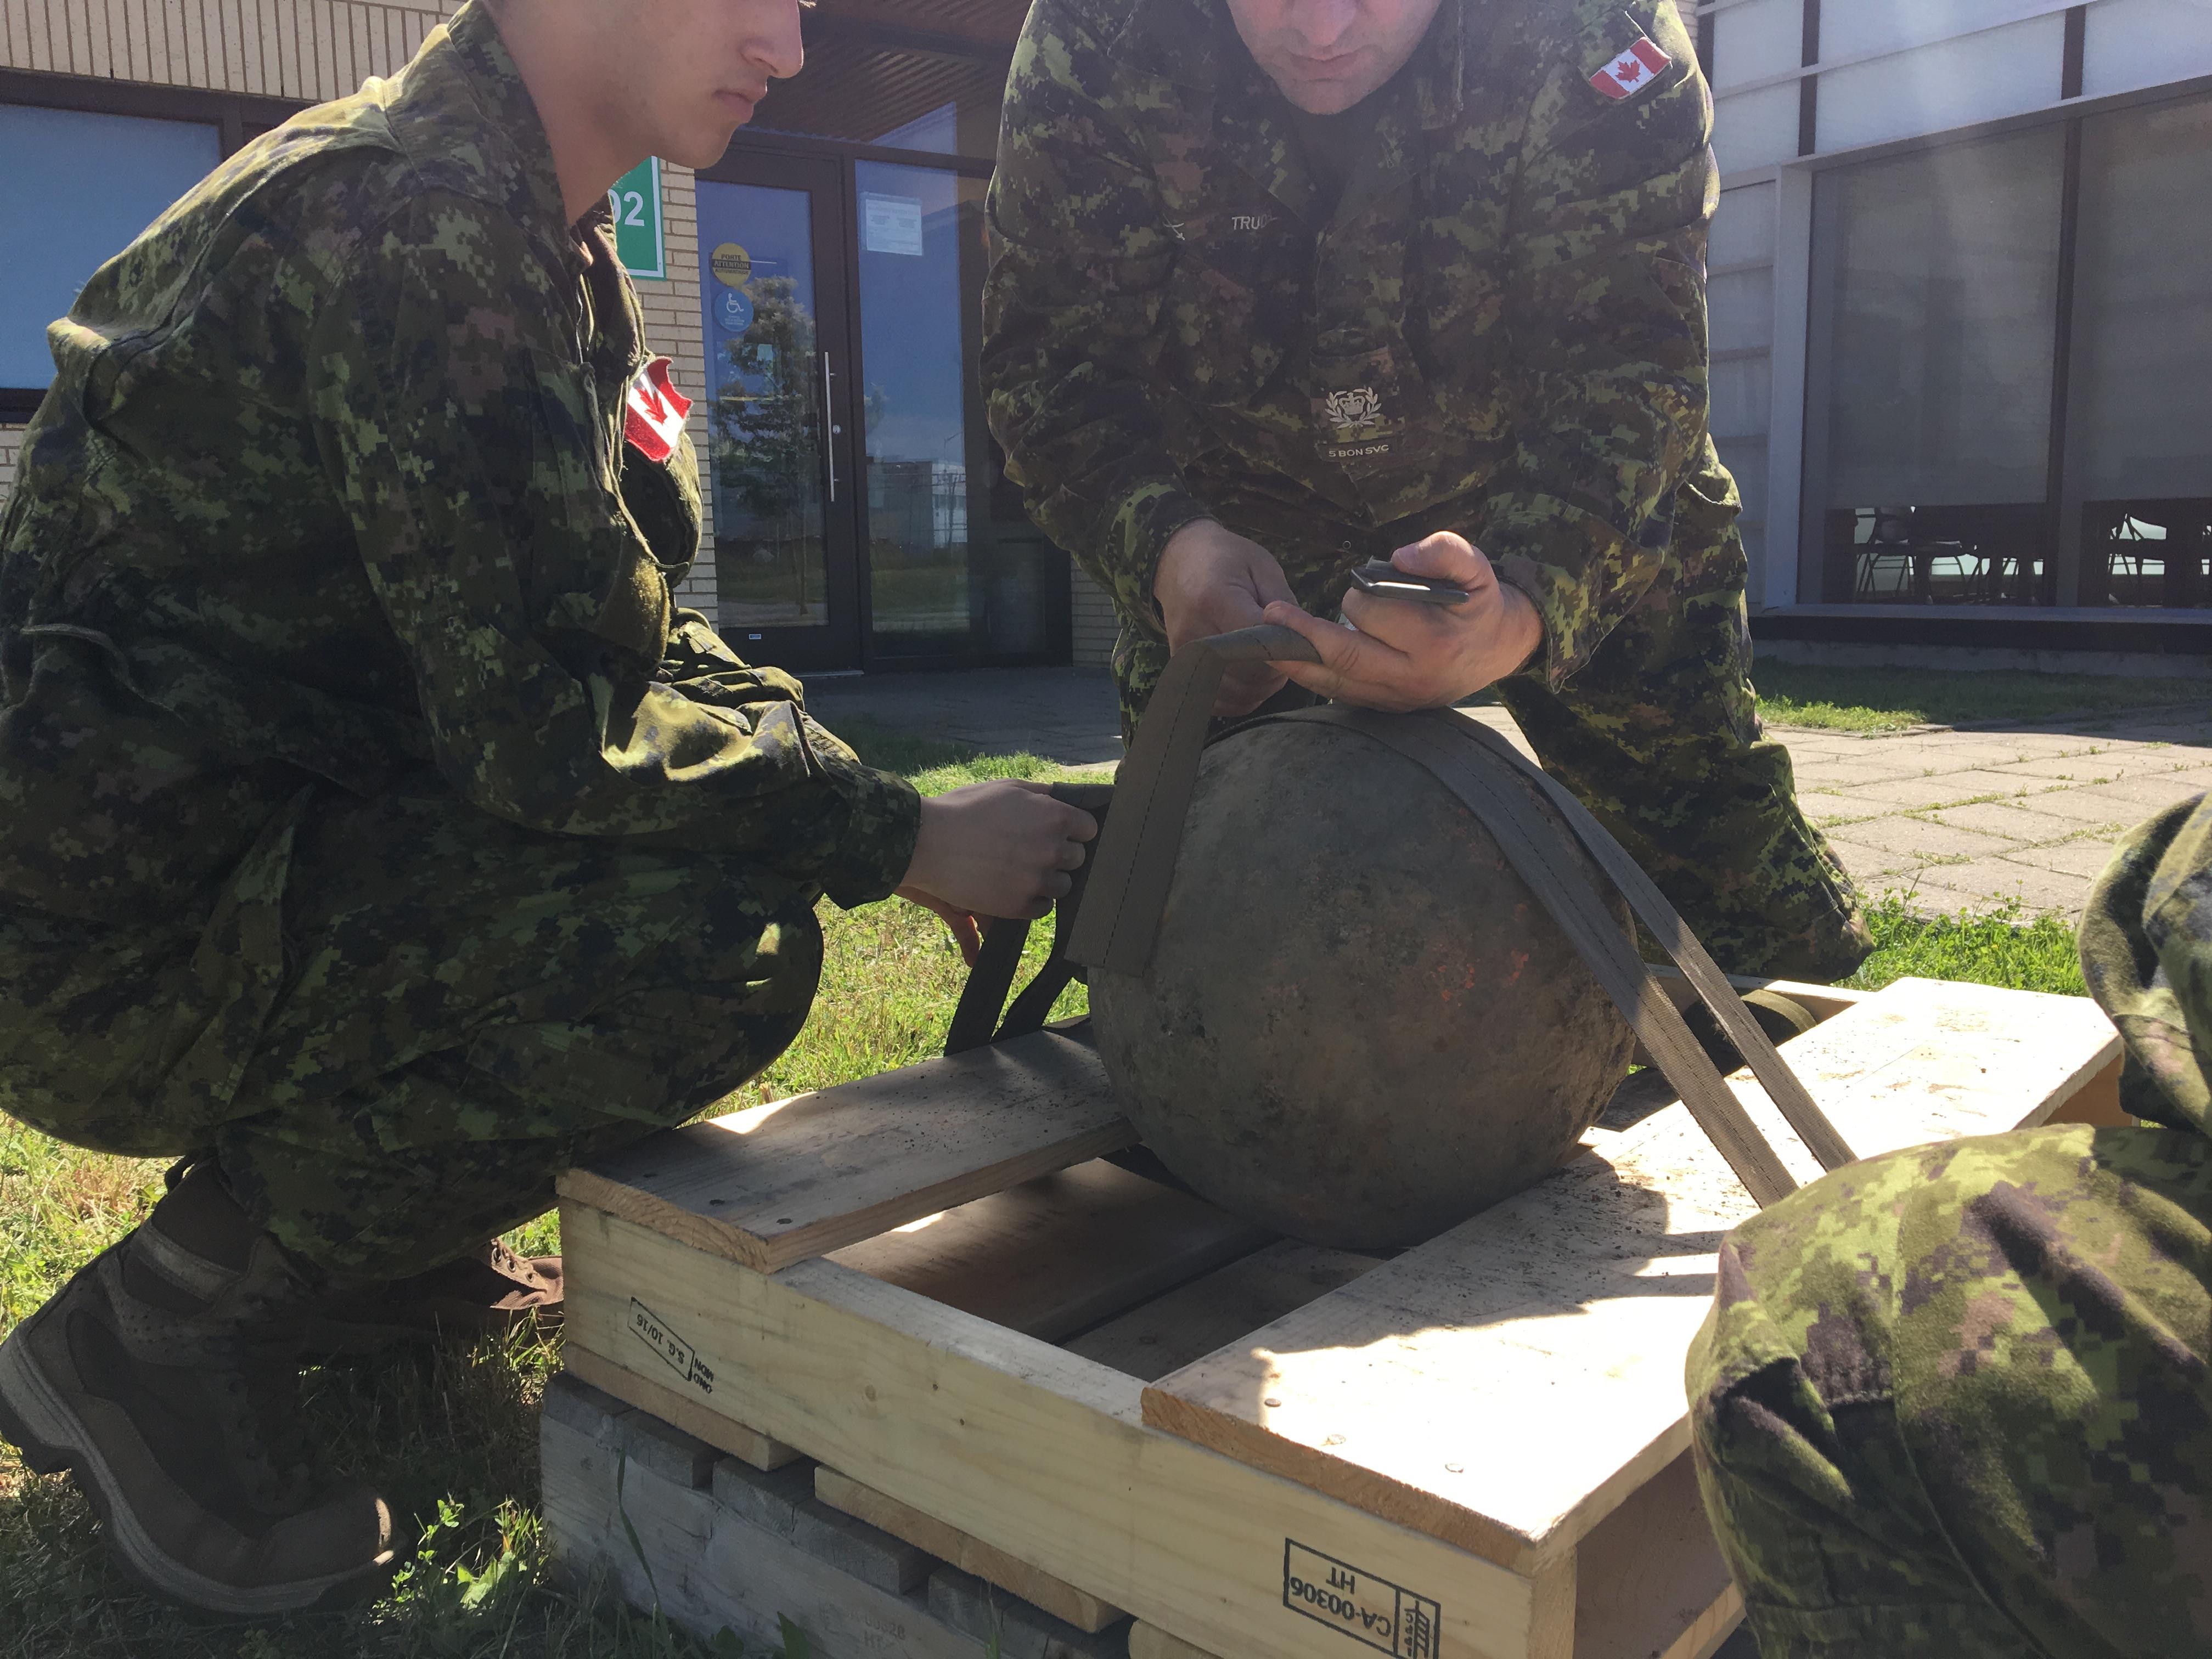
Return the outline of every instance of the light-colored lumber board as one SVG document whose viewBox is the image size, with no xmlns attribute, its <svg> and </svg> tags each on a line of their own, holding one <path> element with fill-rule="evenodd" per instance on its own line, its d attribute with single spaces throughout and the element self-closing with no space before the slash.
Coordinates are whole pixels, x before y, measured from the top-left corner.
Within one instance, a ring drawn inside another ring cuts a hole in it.
<svg viewBox="0 0 2212 1659">
<path fill-rule="evenodd" d="M 2053 1123 L 2078 1123 L 2100 1127 L 2134 1127 L 2137 1121 L 2122 1108 L 2119 1087 L 2124 1059 L 2117 1059 L 2073 1097 L 2054 1112 L 2049 1121 Z"/>
<path fill-rule="evenodd" d="M 1685 1451 L 1582 1538 L 1577 1547 L 1574 1659 L 1703 1659 L 1741 1620 L 1741 1601 L 1710 1530 L 1700 1498 L 1691 1455 Z"/>
<path fill-rule="evenodd" d="M 903 1540 L 921 1550 L 1035 1606 L 1085 1632 L 1098 1632 L 1126 1616 L 1123 1610 L 971 1535 L 822 1464 L 815 1468 L 815 1495 L 824 1504 Z"/>
<path fill-rule="evenodd" d="M 1146 1423 L 1534 1575 L 1686 1448 L 1681 1367 L 1711 1297 L 1719 1240 L 1754 1210 L 1748 1194 L 1679 1104 L 1607 1140 L 1547 1181 L 1149 1388 L 1143 1397 Z M 1908 979 L 1791 1041 L 1786 1052 L 1813 1095 L 1860 1155 L 2043 1121 L 2104 1071 L 2118 1052 L 2118 1034 L 2089 1000 Z M 1730 1085 L 1803 1182 L 1820 1175 L 1756 1084 L 1742 1073 Z"/>
<path fill-rule="evenodd" d="M 1100 1159 L 1038 1178 L 838 1250 L 830 1260 L 1021 1333 L 1051 1341 L 1111 1316 L 1191 1278 L 1263 1247 L 1274 1236 L 1195 1197 Z"/>
<path fill-rule="evenodd" d="M 611 1158 L 562 1176 L 560 1194 L 768 1273 L 1134 1143 L 1134 1133 L 1115 1109 L 1102 1065 L 1089 1045 L 1050 1030 L 653 1135 Z"/>
<path fill-rule="evenodd" d="M 1063 1344 L 1067 1351 L 1146 1381 L 1162 1376 L 1252 1332 L 1382 1264 L 1382 1258 L 1289 1241 L 1280 1241 L 1144 1304 Z"/>
<path fill-rule="evenodd" d="M 1133 1625 L 1129 1635 L 1129 1659 L 1218 1659 L 1218 1656 L 1188 1644 L 1158 1627 L 1140 1620 Z"/>
<path fill-rule="evenodd" d="M 797 1460 L 802 1455 L 796 1449 L 730 1418 L 656 1380 L 615 1365 L 580 1346 L 563 1346 L 563 1368 L 577 1378 L 693 1436 L 763 1472 L 773 1472 Z"/>
<path fill-rule="evenodd" d="M 1285 1606 L 1286 1567 L 1316 1555 L 1353 1565 L 1365 1608 L 1401 1593 L 1427 1610 L 1440 1633 L 1434 1659 L 1526 1659 L 1535 1610 L 1531 1584 L 1503 1567 L 1141 1424 L 1137 1380 L 826 1261 L 810 1261 L 767 1276 L 571 1200 L 561 1209 L 567 1255 L 568 1341 L 646 1374 L 663 1362 L 627 1322 L 633 1287 L 651 1286 L 663 1316 L 714 1371 L 713 1406 L 921 1511 L 1218 1654 L 1276 1659 L 1346 1659 L 1346 1630 Z"/>
<path fill-rule="evenodd" d="M 815 1659 L 988 1659 L 988 1646 L 931 1615 L 921 1595 L 898 1595 L 857 1579 L 766 1530 L 740 1520 L 702 1492 L 680 1492 L 649 1475 L 625 1474 L 618 1509 L 614 1491 L 614 1460 L 605 1449 L 562 1424 L 548 1424 L 543 1431 L 544 1517 L 555 1559 L 565 1576 L 577 1581 L 611 1583 L 635 1605 L 647 1610 L 658 1605 L 670 1620 L 708 1642 L 724 1627 L 769 1651 L 781 1651 L 781 1619 L 787 1617 L 806 1634 Z M 629 1540 L 624 1517 L 635 1530 L 651 1576 Z"/>
</svg>

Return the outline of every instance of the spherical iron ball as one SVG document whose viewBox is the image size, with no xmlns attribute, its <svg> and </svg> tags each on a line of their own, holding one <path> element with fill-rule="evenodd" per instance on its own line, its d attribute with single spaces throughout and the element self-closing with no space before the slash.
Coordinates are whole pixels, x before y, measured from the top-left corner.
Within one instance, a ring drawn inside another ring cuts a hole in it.
<svg viewBox="0 0 2212 1659">
<path fill-rule="evenodd" d="M 1591 971 L 1474 815 L 1422 766 L 1370 738 L 1339 726 L 1292 720 L 1256 723 L 1206 751 L 1150 968 L 1140 978 L 1095 969 L 1090 977 L 1094 1030 L 1121 1106 L 1167 1167 L 1215 1204 L 1276 1231 L 1319 1244 L 1368 1250 L 1417 1243 L 1519 1190 L 1557 1167 L 1626 1075 L 1633 1036 Z M 1556 828 L 1560 855 L 1610 897 L 1613 890 L 1551 808 L 1503 763 L 1476 755 L 1505 786 L 1527 794 Z M 1628 936 L 1626 906 L 1613 899 L 1617 921 Z"/>
</svg>

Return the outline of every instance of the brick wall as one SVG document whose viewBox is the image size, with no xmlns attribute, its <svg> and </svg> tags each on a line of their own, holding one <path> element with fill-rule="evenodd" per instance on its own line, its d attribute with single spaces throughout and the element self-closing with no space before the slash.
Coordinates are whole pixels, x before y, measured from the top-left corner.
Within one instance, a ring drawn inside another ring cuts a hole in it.
<svg viewBox="0 0 2212 1659">
<path fill-rule="evenodd" d="M 349 94 L 368 78 L 392 75 L 407 62 L 452 9 L 375 3 L 370 0 L 0 0 L 0 66 L 52 74 L 319 102 Z M 700 310 L 695 185 L 690 171 L 668 165 L 663 169 L 668 280 L 638 283 L 653 348 L 676 360 L 679 387 L 696 401 L 702 399 L 702 327 Z M 714 596 L 711 526 L 692 575 L 678 590 L 679 601 L 714 612 Z M 15 478 L 21 428 L 0 425 L 0 495 Z M 702 407 L 693 416 L 693 434 L 703 455 L 707 428 Z"/>
<path fill-rule="evenodd" d="M 1073 661 L 1078 665 L 1101 665 L 1109 664 L 1118 627 L 1111 603 L 1104 590 L 1071 560 L 1071 576 Z"/>
</svg>

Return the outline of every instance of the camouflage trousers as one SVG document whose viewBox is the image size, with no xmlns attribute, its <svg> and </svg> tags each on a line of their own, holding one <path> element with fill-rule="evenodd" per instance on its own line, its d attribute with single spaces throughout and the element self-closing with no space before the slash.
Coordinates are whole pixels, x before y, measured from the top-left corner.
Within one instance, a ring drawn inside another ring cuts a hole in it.
<svg viewBox="0 0 2212 1659">
<path fill-rule="evenodd" d="M 1548 771 L 1571 789 L 1656 882 L 1724 969 L 1827 982 L 1850 975 L 1872 950 L 1854 887 L 1826 842 L 1798 808 L 1788 750 L 1764 737 L 1750 677 L 1752 651 L 1745 607 L 1746 555 L 1733 526 L 1687 534 L 1635 609 L 1558 692 L 1524 678 L 1503 681 L 1496 690 Z M 1330 524 L 1308 496 L 1291 501 L 1224 487 L 1201 490 L 1222 523 L 1274 552 L 1302 605 L 1316 615 L 1334 614 L 1358 563 L 1470 520 L 1467 507 L 1452 503 L 1383 530 Z M 1168 660 L 1164 644 L 1125 623 L 1114 659 L 1127 734 L 1132 730 Z"/>
<path fill-rule="evenodd" d="M 2069 1127 L 1972 1139 L 1896 1153 L 1836 1172 L 1743 1224 L 1722 1249 L 1717 1304 L 1687 1364 L 1695 1452 L 1706 1504 L 1765 1659 L 1933 1659 L 2025 1655 L 2065 1659 L 2212 1653 L 2212 1138 L 2181 1129 Z"/>
<path fill-rule="evenodd" d="M 523 831 L 432 789 L 370 800 L 319 799 L 306 815 L 283 884 L 283 981 L 264 1017 L 234 1020 L 226 1039 L 238 1083 L 219 1121 L 174 1121 L 148 1103 L 181 1097 L 163 1076 L 182 1051 L 207 1064 L 205 1031 L 176 1031 L 178 1009 L 200 1026 L 207 962 L 196 923 L 112 931 L 0 909 L 0 1108 L 58 1139 L 131 1156 L 213 1155 L 246 1209 L 292 1250 L 343 1279 L 400 1278 L 448 1260 L 549 1207 L 558 1173 L 692 1115 L 770 1064 L 805 1024 L 821 967 L 814 894 L 744 859 L 673 854 Z"/>
</svg>

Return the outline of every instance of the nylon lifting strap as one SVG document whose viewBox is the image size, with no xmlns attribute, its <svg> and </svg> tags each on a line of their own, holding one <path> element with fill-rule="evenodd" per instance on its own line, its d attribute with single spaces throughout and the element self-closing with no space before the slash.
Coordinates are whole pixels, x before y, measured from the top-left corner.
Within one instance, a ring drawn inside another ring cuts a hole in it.
<svg viewBox="0 0 2212 1659">
<path fill-rule="evenodd" d="M 1075 970 L 1065 951 L 1096 859 L 1091 859 L 1071 876 L 1071 891 L 1054 907 L 1055 927 L 1052 946 L 1036 974 L 1009 1007 L 1006 1003 L 1033 924 L 1025 919 L 995 919 L 987 924 L 981 951 L 963 989 L 948 1033 L 945 1053 L 950 1055 L 1041 1030 L 1060 994 L 1073 981 Z M 1102 836 L 1115 792 L 1112 785 L 1064 783 L 1052 787 L 1053 797 L 1091 813 L 1100 823 Z"/>
<path fill-rule="evenodd" d="M 1796 1188 L 1796 1180 L 1696 1041 L 1582 869 L 1556 856 L 1557 834 L 1534 797 L 1548 801 L 1682 972 L 1813 1157 L 1829 1170 L 1855 1158 L 1682 920 L 1644 873 L 1572 794 L 1486 729 L 1448 710 L 1401 716 L 1334 707 L 1268 717 L 1331 725 L 1395 748 L 1435 776 L 1492 832 L 1510 862 L 1579 951 L 1664 1076 L 1758 1203 L 1769 1206 Z M 1076 964 L 1139 976 L 1148 969 L 1219 684 L 1234 663 L 1318 658 L 1310 645 L 1291 629 L 1264 626 L 1191 644 L 1171 659 L 1117 780 L 1114 819 L 1095 849 L 1086 902 L 1077 914 L 1064 954 Z M 1501 770 L 1524 787 L 1500 783 Z"/>
</svg>

